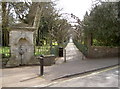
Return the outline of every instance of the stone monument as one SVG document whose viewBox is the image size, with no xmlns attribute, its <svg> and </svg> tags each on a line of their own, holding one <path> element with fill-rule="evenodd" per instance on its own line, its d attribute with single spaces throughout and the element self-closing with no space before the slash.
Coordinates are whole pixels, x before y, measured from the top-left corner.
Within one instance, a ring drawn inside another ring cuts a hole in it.
<svg viewBox="0 0 120 89">
<path fill-rule="evenodd" d="M 34 20 L 33 26 L 29 26 L 28 24 L 24 24 L 24 23 L 17 24 L 11 27 L 10 34 L 9 33 L 10 39 L 9 37 L 10 43 L 11 44 L 9 44 L 11 48 L 11 57 L 8 62 L 6 66 L 11 66 L 9 67 L 14 66 L 25 65 L 29 63 L 32 60 L 33 63 L 34 57 L 34 33 L 35 35 L 39 26 L 40 18 L 41 9 L 40 9 L 38 5 L 38 8 L 37 8 Z"/>
<path fill-rule="evenodd" d="M 34 38 L 33 39 L 34 35 L 33 37 L 35 29 L 36 28 L 28 27 L 14 27 L 16 28 L 12 28 L 10 32 L 10 39 L 9 37 L 10 41 L 11 53 L 11 58 L 8 63 L 10 63 L 12 59 L 13 60 L 14 58 L 14 62 L 12 62 L 12 66 L 13 65 L 23 65 L 28 64 L 28 63 L 34 56 L 34 40 L 33 42 Z M 14 63 L 15 61 L 15 64 Z"/>
</svg>

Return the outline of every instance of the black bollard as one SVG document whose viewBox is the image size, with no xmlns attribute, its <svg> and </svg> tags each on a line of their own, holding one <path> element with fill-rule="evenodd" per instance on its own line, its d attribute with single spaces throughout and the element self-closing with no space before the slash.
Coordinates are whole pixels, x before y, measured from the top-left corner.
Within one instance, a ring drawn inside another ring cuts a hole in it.
<svg viewBox="0 0 120 89">
<path fill-rule="evenodd" d="M 44 61 L 43 56 L 40 60 L 40 75 L 42 76 L 44 73 Z"/>
<path fill-rule="evenodd" d="M 41 55 L 38 57 L 37 58 L 39 59 L 40 65 L 40 75 L 41 77 L 44 73 L 44 58 L 43 57 L 45 56 Z"/>
</svg>

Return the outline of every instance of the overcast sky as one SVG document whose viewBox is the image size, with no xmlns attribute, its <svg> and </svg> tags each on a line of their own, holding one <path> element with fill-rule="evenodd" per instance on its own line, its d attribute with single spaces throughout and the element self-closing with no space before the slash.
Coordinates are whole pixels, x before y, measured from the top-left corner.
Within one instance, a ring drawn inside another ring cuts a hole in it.
<svg viewBox="0 0 120 89">
<path fill-rule="evenodd" d="M 56 3 L 59 4 L 57 6 L 58 8 L 62 8 L 64 9 L 60 12 L 65 13 L 70 13 L 71 14 L 72 13 L 78 17 L 82 20 L 84 15 L 86 12 L 87 10 L 88 12 L 91 8 L 92 2 L 92 0 L 60 0 Z"/>
</svg>

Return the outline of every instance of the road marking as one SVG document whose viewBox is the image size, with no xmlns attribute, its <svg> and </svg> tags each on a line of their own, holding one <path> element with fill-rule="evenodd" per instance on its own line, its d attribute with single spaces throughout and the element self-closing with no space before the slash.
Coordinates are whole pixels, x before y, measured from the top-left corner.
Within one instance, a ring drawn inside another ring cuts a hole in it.
<svg viewBox="0 0 120 89">
<path fill-rule="evenodd" d="M 106 77 L 106 79 L 111 79 L 111 77 Z"/>
<path fill-rule="evenodd" d="M 54 84 L 61 83 L 67 82 L 72 80 L 75 79 L 83 78 L 91 76 L 104 72 L 117 68 L 119 68 L 120 66 L 117 65 L 117 66 L 105 69 L 99 70 L 97 71 L 99 72 L 94 72 L 90 74 L 88 74 L 78 77 L 65 80 L 58 82 L 60 81 L 56 82 L 53 82 Z M 54 85 L 53 84 L 49 85 L 51 84 L 47 85 L 48 86 Z"/>
<path fill-rule="evenodd" d="M 104 72 L 114 69 L 120 67 L 120 66 L 115 66 L 115 67 L 104 69 L 97 72 L 94 72 L 90 74 L 88 74 L 84 76 L 84 75 L 79 77 L 66 80 L 64 81 L 69 81 L 73 79 L 83 78 L 91 76 Z"/>
<path fill-rule="evenodd" d="M 59 83 L 57 82 L 52 82 L 48 84 L 43 84 L 35 86 L 32 87 L 48 87 L 52 85 Z"/>
<path fill-rule="evenodd" d="M 35 87 L 47 87 L 51 86 L 55 84 L 67 82 L 72 80 L 75 79 L 83 78 L 91 76 L 104 72 L 117 68 L 119 68 L 120 66 L 116 65 L 118 66 L 111 67 L 106 69 L 99 70 L 95 72 L 93 72 L 89 74 L 83 75 L 79 77 L 72 78 L 65 80 L 59 81 L 55 81 L 48 84 L 44 84 L 36 86 L 32 86 Z"/>
</svg>

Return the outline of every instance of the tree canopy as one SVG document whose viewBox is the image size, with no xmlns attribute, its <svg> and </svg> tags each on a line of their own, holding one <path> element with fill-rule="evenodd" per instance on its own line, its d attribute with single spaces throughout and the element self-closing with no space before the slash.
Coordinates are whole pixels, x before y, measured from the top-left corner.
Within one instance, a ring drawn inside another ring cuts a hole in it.
<svg viewBox="0 0 120 89">
<path fill-rule="evenodd" d="M 116 4 L 118 3 L 100 3 L 102 4 L 95 6 L 91 11 L 89 15 L 87 12 L 84 18 L 83 24 L 84 32 L 85 34 L 92 33 L 93 37 L 93 41 L 95 45 L 113 46 L 120 46 L 120 42 L 119 40 L 120 36 L 120 32 L 119 27 L 120 29 L 120 23 L 117 18 L 117 6 Z M 96 41 L 97 43 L 97 44 L 95 43 Z"/>
<path fill-rule="evenodd" d="M 8 46 L 9 42 L 9 26 L 11 26 L 19 22 L 20 23 L 24 23 L 28 25 L 29 26 L 33 26 L 34 22 L 35 15 L 36 13 L 37 7 L 39 7 L 41 11 L 39 15 L 40 15 L 38 19 L 40 18 L 40 23 L 37 31 L 36 38 L 36 45 L 40 45 L 41 41 L 40 41 L 41 39 L 48 40 L 48 38 L 50 38 L 57 41 L 59 43 L 61 43 L 65 41 L 66 39 L 66 37 L 65 37 L 67 33 L 69 24 L 67 21 L 67 20 L 60 18 L 59 11 L 60 10 L 55 9 L 55 5 L 57 5 L 53 2 L 2 2 L 2 34 L 3 46 Z"/>
<path fill-rule="evenodd" d="M 67 20 L 60 18 L 60 15 L 58 10 L 56 10 L 54 6 L 56 5 L 53 3 L 40 3 L 42 4 L 41 6 L 43 9 L 41 16 L 40 24 L 37 34 L 38 32 L 37 41 L 36 43 L 39 43 L 36 45 L 40 45 L 40 39 L 49 40 L 54 40 L 58 42 L 58 44 L 63 44 L 63 42 L 68 38 L 66 38 L 68 30 L 69 30 L 68 25 L 69 27 Z"/>
<path fill-rule="evenodd" d="M 4 46 L 8 46 L 9 44 L 9 26 L 13 25 L 14 24 L 19 20 L 20 21 L 24 21 L 26 15 L 27 15 L 29 7 L 29 3 L 27 2 L 1 2 L 2 6 L 1 4 L 2 8 L 2 12 L 1 10 L 2 14 L 2 45 Z"/>
</svg>

